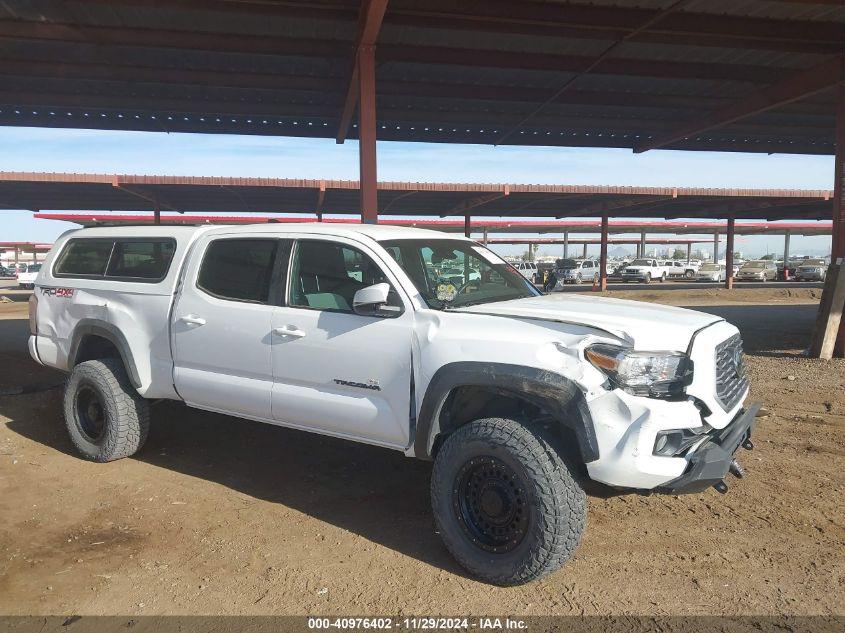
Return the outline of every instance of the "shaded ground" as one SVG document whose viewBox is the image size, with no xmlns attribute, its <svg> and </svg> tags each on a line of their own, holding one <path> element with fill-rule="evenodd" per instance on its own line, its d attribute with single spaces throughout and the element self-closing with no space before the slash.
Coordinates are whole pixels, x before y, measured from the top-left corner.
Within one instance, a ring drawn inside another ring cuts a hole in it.
<svg viewBox="0 0 845 633">
<path fill-rule="evenodd" d="M 816 310 L 813 296 L 772 296 L 767 288 L 732 293 L 681 289 L 631 292 L 631 296 L 698 308 L 724 316 L 743 329 L 755 399 L 762 400 L 773 414 L 760 420 L 755 452 L 743 454 L 749 478 L 732 481 L 729 495 L 712 492 L 682 497 L 629 495 L 590 499 L 589 524 L 582 546 L 564 570 L 529 586 L 501 589 L 470 580 L 455 565 L 435 534 L 427 497 L 430 466 L 389 451 L 195 411 L 174 403 L 154 404 L 150 440 L 137 457 L 101 466 L 76 459 L 62 427 L 59 389 L 0 398 L 0 613 L 158 614 L 163 613 L 220 614 L 404 614 L 506 613 L 511 614 L 845 614 L 845 517 L 842 510 L 845 439 L 845 361 L 817 362 L 802 358 Z M 0 387 L 53 383 L 60 375 L 36 366 L 26 355 L 25 303 L 0 305 Z"/>
</svg>

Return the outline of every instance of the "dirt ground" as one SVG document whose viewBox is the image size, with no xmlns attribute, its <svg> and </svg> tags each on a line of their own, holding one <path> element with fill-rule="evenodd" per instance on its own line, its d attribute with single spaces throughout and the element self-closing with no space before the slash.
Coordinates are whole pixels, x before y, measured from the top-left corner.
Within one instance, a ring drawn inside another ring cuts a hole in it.
<svg viewBox="0 0 845 633">
<path fill-rule="evenodd" d="M 385 450 L 196 411 L 174 403 L 154 404 L 149 442 L 137 456 L 102 466 L 75 458 L 61 420 L 59 374 L 37 367 L 26 355 L 25 303 L 0 304 L 0 388 L 0 415 L 0 614 L 510 614 L 514 615 L 585 614 L 749 614 L 762 615 L 845 614 L 845 361 L 811 361 L 800 356 L 809 339 L 820 290 L 757 289 L 736 291 L 655 289 L 638 291 L 614 290 L 609 294 L 690 306 L 725 316 L 744 331 L 754 397 L 772 413 L 759 419 L 755 451 L 741 455 L 749 477 L 731 481 L 726 496 L 713 491 L 684 497 L 592 494 L 587 530 L 581 547 L 566 568 L 532 585 L 503 589 L 473 581 L 453 562 L 435 533 L 427 495 L 430 465 Z"/>
</svg>

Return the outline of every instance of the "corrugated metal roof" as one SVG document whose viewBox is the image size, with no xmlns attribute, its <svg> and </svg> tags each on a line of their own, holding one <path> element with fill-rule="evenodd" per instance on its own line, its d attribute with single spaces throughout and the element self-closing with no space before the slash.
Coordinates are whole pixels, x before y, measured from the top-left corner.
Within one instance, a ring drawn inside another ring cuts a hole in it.
<svg viewBox="0 0 845 633">
<path fill-rule="evenodd" d="M 598 66 L 576 80 L 559 98 L 536 110 L 609 47 L 671 4 L 669 0 L 598 0 L 590 2 L 519 2 L 455 0 L 390 0 L 378 43 L 377 98 L 380 139 L 413 141 L 633 147 L 804 70 L 845 52 L 845 7 L 801 2 L 750 0 L 695 0 L 615 47 Z M 0 124 L 330 137 L 336 135 L 348 81 L 359 6 L 357 0 L 304 0 L 279 2 L 174 0 L 166 4 L 154 0 L 6 0 L 0 6 Z M 669 143 L 672 148 L 771 152 L 832 153 L 834 90 L 829 90 L 736 123 Z"/>
<path fill-rule="evenodd" d="M 832 211 L 832 192 L 824 190 L 780 190 L 649 187 L 480 183 L 380 182 L 378 186 L 379 215 L 542 217 L 594 217 L 607 213 L 612 217 L 707 218 L 732 216 L 749 219 L 828 219 Z M 0 172 L 0 198 L 5 205 L 34 210 L 152 211 L 157 200 L 161 211 L 240 213 L 358 213 L 359 186 L 357 181 L 327 181 L 292 179 L 153 176 L 106 174 L 76 174 Z"/>
</svg>

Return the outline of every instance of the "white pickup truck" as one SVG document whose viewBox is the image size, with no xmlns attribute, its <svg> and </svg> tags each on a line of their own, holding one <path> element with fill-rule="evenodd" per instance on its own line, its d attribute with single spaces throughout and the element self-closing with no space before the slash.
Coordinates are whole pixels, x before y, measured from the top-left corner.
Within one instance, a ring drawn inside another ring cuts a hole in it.
<svg viewBox="0 0 845 633">
<path fill-rule="evenodd" d="M 82 457 L 102 463 L 131 455 L 142 448 L 149 428 L 149 400 L 180 399 L 192 407 L 399 450 L 409 457 L 434 460 L 430 495 L 438 532 L 453 555 L 472 575 L 507 586 L 531 581 L 561 566 L 575 550 L 586 522 L 586 498 L 580 483 L 588 478 L 617 488 L 672 493 L 725 490 L 727 473 L 743 474 L 733 455 L 741 445 L 748 449 L 757 406 L 744 404 L 748 389 L 739 332 L 719 317 L 673 307 L 568 294 L 544 296 L 503 259 L 471 240 L 423 230 L 368 225 L 350 226 L 305 224 L 203 227 L 135 227 L 83 229 L 65 234 L 57 241 L 39 275 L 30 305 L 30 354 L 38 362 L 70 372 L 64 398 L 65 423 L 72 441 Z"/>
<path fill-rule="evenodd" d="M 634 281 L 649 283 L 654 280 L 658 280 L 662 282 L 666 281 L 670 274 L 669 269 L 660 261 L 656 259 L 644 258 L 640 258 L 634 260 L 623 269 L 621 277 L 623 282 Z"/>
</svg>

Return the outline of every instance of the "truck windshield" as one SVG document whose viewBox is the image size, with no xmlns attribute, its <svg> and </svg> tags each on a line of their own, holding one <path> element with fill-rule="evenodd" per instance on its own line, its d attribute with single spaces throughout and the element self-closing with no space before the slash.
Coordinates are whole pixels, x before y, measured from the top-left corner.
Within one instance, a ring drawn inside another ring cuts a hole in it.
<svg viewBox="0 0 845 633">
<path fill-rule="evenodd" d="M 430 308 L 442 309 L 537 296 L 542 294 L 514 268 L 488 249 L 474 243 L 447 239 L 399 239 L 379 242 L 404 270 Z"/>
<path fill-rule="evenodd" d="M 630 266 L 651 266 L 652 264 L 652 260 L 642 259 L 635 259 L 635 260 L 631 262 Z"/>
</svg>

